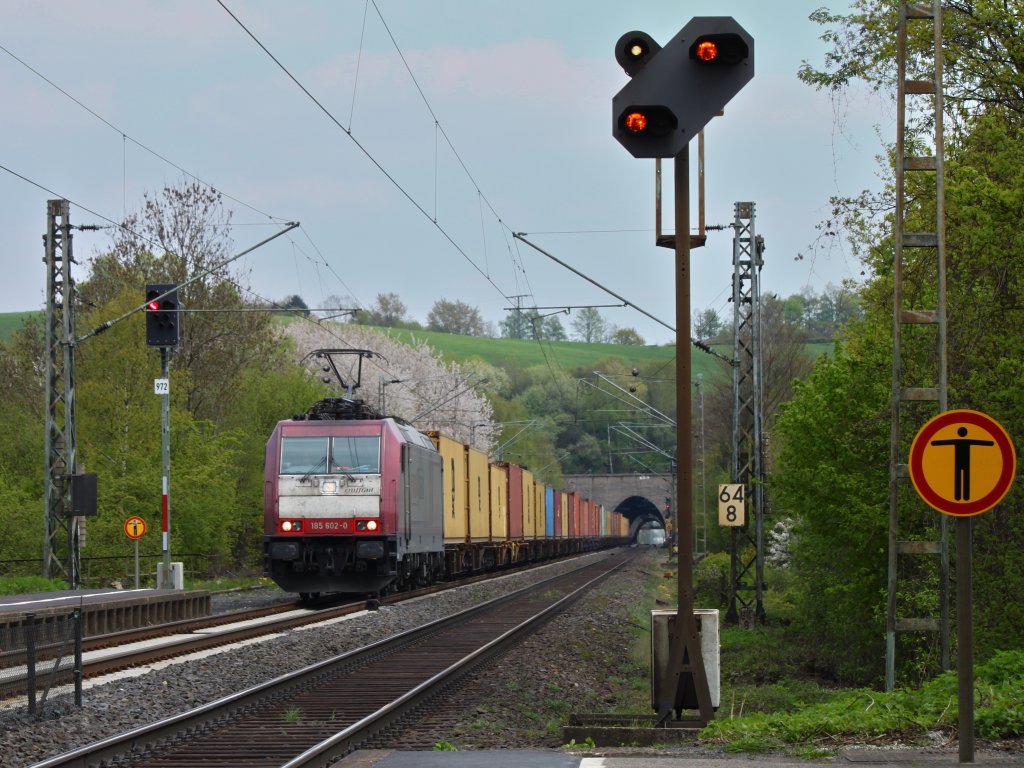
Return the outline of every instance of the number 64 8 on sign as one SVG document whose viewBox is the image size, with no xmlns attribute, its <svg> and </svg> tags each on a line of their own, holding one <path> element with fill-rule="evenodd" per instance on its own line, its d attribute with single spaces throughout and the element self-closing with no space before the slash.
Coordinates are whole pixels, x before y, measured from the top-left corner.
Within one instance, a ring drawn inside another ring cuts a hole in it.
<svg viewBox="0 0 1024 768">
<path fill-rule="evenodd" d="M 745 493 L 743 484 L 720 484 L 719 489 L 719 525 L 733 527 L 745 525 Z"/>
</svg>

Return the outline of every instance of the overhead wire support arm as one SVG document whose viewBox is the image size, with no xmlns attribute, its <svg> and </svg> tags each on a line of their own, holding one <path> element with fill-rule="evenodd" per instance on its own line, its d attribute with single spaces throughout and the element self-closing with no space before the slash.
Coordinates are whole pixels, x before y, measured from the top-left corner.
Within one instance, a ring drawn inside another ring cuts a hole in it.
<svg viewBox="0 0 1024 768">
<path fill-rule="evenodd" d="M 434 405 L 427 410 L 418 414 L 408 421 L 414 423 L 437 410 L 448 403 L 466 393 L 473 390 L 475 387 L 488 382 L 488 378 L 485 377 L 471 383 L 463 389 L 457 391 L 442 401 Z"/>
<path fill-rule="evenodd" d="M 675 327 L 656 317 L 627 299 L 623 297 L 556 257 L 552 254 L 526 239 L 526 232 L 515 232 L 512 236 L 540 253 L 622 302 L 622 306 L 634 309 L 674 333 L 676 332 Z M 736 364 L 733 360 L 715 351 L 702 342 L 691 338 L 691 343 L 699 349 L 732 365 Z"/>
<path fill-rule="evenodd" d="M 652 416 L 670 426 L 676 426 L 676 421 L 667 415 L 654 408 L 631 392 L 623 388 L 599 372 L 593 371 L 594 375 L 620 392 L 626 399 L 616 396 L 612 393 L 601 389 L 595 384 L 585 379 L 580 380 L 583 384 L 612 397 L 630 406 L 635 410 Z"/>
<path fill-rule="evenodd" d="M 657 453 L 667 459 L 671 460 L 675 459 L 675 456 L 661 448 L 632 428 L 627 425 L 619 424 L 610 426 L 610 429 L 615 432 L 631 439 L 651 452 Z"/>
<path fill-rule="evenodd" d="M 525 232 L 515 232 L 512 237 L 521 241 L 575 274 L 589 282 L 622 302 L 624 306 L 630 307 L 640 312 L 649 318 L 662 325 L 669 330 L 675 332 L 674 328 L 613 291 L 602 285 L 588 276 L 526 239 Z"/>
<path fill-rule="evenodd" d="M 508 440 L 497 447 L 494 452 L 496 457 L 500 460 L 505 449 L 511 445 L 525 433 L 529 430 L 534 428 L 538 424 L 536 419 L 525 422 L 525 425 Z"/>
<path fill-rule="evenodd" d="M 282 230 L 211 267 L 206 271 L 192 277 L 179 285 L 155 298 L 158 301 L 181 288 L 185 287 L 211 274 L 247 254 L 257 249 L 292 230 L 300 226 L 300 222 L 288 222 Z M 131 316 L 137 312 L 145 310 L 147 304 L 143 303 L 119 316 L 103 323 L 87 333 L 70 342 L 71 346 L 76 346 L 83 341 L 99 334 Z"/>
<path fill-rule="evenodd" d="M 569 305 L 547 306 L 521 307 L 506 307 L 504 311 L 528 311 L 553 310 L 553 311 L 541 316 L 544 317 L 556 314 L 570 314 L 571 309 L 589 309 L 612 308 L 618 308 L 630 306 L 623 302 L 622 304 L 607 304 Z"/>
<path fill-rule="evenodd" d="M 361 310 L 357 308 L 311 308 L 270 306 L 268 307 L 250 307 L 223 309 L 219 308 L 180 308 L 181 312 L 190 314 L 209 313 L 249 313 L 264 312 L 301 313 L 334 312 L 338 314 L 316 319 L 326 320 L 355 314 Z"/>
</svg>

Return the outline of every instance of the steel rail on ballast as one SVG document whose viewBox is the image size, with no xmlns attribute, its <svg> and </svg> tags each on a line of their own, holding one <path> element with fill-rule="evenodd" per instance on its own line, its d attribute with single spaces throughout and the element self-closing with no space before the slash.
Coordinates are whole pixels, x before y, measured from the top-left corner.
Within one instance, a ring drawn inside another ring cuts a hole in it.
<svg viewBox="0 0 1024 768">
<path fill-rule="evenodd" d="M 492 612 L 499 612 L 510 603 L 544 592 L 561 581 L 607 562 L 607 558 L 590 564 L 414 629 L 323 661 L 196 708 L 36 763 L 31 768 L 94 768 L 116 758 L 122 766 L 146 760 L 172 741 L 182 742 L 226 724 L 235 723 L 259 710 L 275 706 L 287 697 L 314 688 L 330 674 L 357 670 L 381 658 L 398 654 L 408 646 Z M 629 557 L 619 557 L 600 574 L 524 621 L 398 696 L 375 712 L 362 718 L 283 764 L 293 768 L 300 766 L 326 765 L 338 755 L 350 752 L 363 742 L 454 682 L 458 676 L 466 674 L 569 605 L 589 587 L 624 565 Z"/>
</svg>

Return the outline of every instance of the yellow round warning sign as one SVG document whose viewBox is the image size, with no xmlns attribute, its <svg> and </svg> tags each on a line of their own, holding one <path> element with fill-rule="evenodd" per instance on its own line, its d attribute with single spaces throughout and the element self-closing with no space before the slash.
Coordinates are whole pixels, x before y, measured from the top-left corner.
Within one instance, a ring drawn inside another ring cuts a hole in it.
<svg viewBox="0 0 1024 768">
<path fill-rule="evenodd" d="M 986 414 L 970 410 L 955 410 L 941 413 L 924 425 L 915 438 L 911 447 L 909 465 L 912 482 L 923 500 L 938 511 L 955 516 L 973 516 L 991 509 L 1006 495 L 1014 478 L 1016 466 L 1015 450 L 1009 436 L 1000 424 Z"/>
<path fill-rule="evenodd" d="M 147 527 L 145 521 L 140 517 L 136 516 L 132 516 L 125 520 L 123 528 L 126 535 L 129 539 L 138 540 L 145 534 Z"/>
</svg>

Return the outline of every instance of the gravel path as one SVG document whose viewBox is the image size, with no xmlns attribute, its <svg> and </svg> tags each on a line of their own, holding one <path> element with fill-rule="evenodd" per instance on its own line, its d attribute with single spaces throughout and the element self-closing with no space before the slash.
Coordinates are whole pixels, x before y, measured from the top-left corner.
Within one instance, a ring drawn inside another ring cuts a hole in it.
<svg viewBox="0 0 1024 768">
<path fill-rule="evenodd" d="M 82 708 L 75 708 L 66 696 L 48 700 L 43 718 L 35 719 L 19 708 L 0 711 L 0 751 L 8 768 L 20 767 L 197 706 L 288 672 L 464 609 L 572 567 L 566 564 L 554 565 L 392 606 L 317 630 L 291 630 L 281 637 L 179 663 L 163 664 L 85 688 Z M 476 684 L 465 689 L 466 702 L 477 710 L 473 718 L 438 727 L 438 737 L 464 749 L 560 745 L 559 729 L 570 711 L 602 711 L 614 694 L 611 674 L 635 638 L 628 619 L 645 578 L 642 564 L 634 564 L 602 585 L 597 596 L 582 599 L 566 617 L 557 618 L 522 650 L 510 653 L 494 669 L 479 674 Z M 283 595 L 277 589 L 223 593 L 214 598 L 215 613 L 282 600 Z"/>
</svg>

